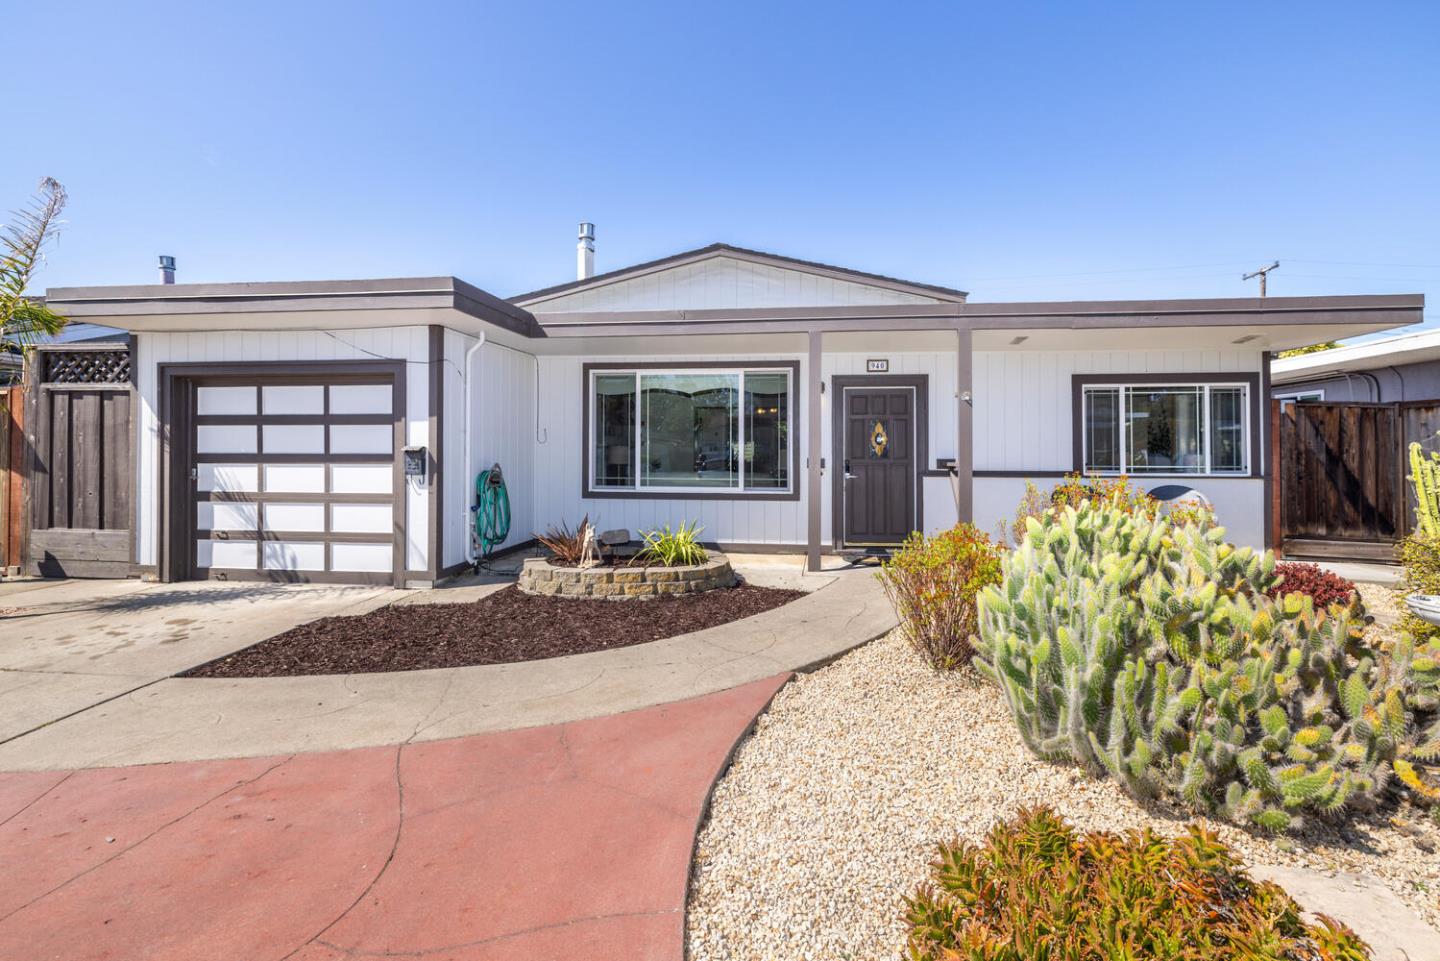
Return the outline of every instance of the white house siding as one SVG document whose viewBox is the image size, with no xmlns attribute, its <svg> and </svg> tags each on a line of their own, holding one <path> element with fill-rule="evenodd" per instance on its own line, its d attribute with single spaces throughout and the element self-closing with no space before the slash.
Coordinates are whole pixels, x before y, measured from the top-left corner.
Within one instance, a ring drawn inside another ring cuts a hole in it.
<svg viewBox="0 0 1440 961">
<path fill-rule="evenodd" d="M 471 476 L 465 476 L 463 439 L 447 450 L 454 486 L 446 484 L 447 565 L 463 560 L 472 520 L 468 510 L 474 499 L 474 476 L 497 462 L 501 467 L 511 505 L 511 526 L 509 535 L 497 550 L 531 539 L 536 529 L 535 464 L 543 433 L 536 436 L 536 358 L 531 354 L 492 343 L 483 345 L 472 362 L 472 404 L 470 427 L 473 445 Z M 458 336 L 467 348 L 475 342 L 472 338 Z"/>
<path fill-rule="evenodd" d="M 534 530 L 543 533 L 543 526 L 563 522 L 574 525 L 585 515 L 602 528 L 627 528 L 634 534 L 670 524 L 695 521 L 705 528 L 704 539 L 723 542 L 804 547 L 807 535 L 804 501 L 804 453 L 808 431 L 802 407 L 807 360 L 799 355 L 708 355 L 700 356 L 540 357 L 543 389 L 540 399 L 542 442 L 536 445 Z M 587 362 L 622 365 L 659 360 L 679 366 L 694 362 L 733 361 L 737 366 L 756 361 L 799 361 L 801 378 L 792 386 L 794 415 L 792 435 L 802 454 L 801 472 L 793 481 L 802 488 L 802 500 L 705 500 L 633 498 L 591 498 L 582 496 L 582 458 L 587 455 L 586 426 L 583 422 L 583 365 Z"/>
<path fill-rule="evenodd" d="M 442 528 L 443 545 L 441 567 L 448 568 L 464 562 L 470 522 L 468 511 L 473 481 L 465 477 L 464 462 L 465 438 L 468 426 L 465 417 L 465 388 L 463 373 L 467 353 L 477 338 L 446 328 L 444 332 L 442 373 L 443 385 L 442 509 L 444 513 Z"/>
<path fill-rule="evenodd" d="M 761 307 L 821 306 L 940 303 L 939 299 L 901 291 L 728 257 L 720 256 L 661 270 L 645 275 L 525 304 L 528 309 L 544 312 L 611 310 L 722 309 Z"/>
<path fill-rule="evenodd" d="M 391 328 L 324 331 L 242 331 L 143 333 L 137 335 L 138 360 L 135 367 L 140 401 L 139 450 L 137 460 L 137 492 L 139 508 L 136 562 L 147 567 L 157 563 L 159 529 L 156 516 L 156 487 L 159 467 L 157 385 L 159 363 L 231 363 L 277 361 L 348 361 L 380 358 L 406 361 L 406 444 L 429 445 L 428 329 L 422 325 Z M 429 491 L 412 481 L 406 493 L 406 565 L 413 571 L 427 568 Z"/>
<path fill-rule="evenodd" d="M 1172 373 L 1259 373 L 1263 364 L 1260 350 L 1039 351 L 977 351 L 974 355 L 974 470 L 1005 471 L 1021 476 L 1001 478 L 975 477 L 975 524 L 992 533 L 1011 518 L 1024 492 L 1026 470 L 1039 474 L 1073 469 L 1072 373 L 1139 374 Z M 1218 517 L 1236 543 L 1258 546 L 1264 543 L 1264 486 L 1260 479 L 1199 477 L 1177 480 L 1204 492 L 1215 504 Z M 1141 478 L 1149 486 L 1177 482 L 1174 478 Z M 1036 477 L 1037 486 L 1054 483 L 1052 478 Z M 1251 404 L 1264 403 L 1264 398 L 1251 397 Z M 1261 416 L 1261 430 L 1266 430 L 1267 418 Z"/>
</svg>

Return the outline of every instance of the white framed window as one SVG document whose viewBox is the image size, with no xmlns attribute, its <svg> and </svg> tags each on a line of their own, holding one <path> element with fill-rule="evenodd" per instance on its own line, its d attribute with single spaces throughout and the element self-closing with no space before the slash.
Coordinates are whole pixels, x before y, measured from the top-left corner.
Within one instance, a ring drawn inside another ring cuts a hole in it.
<svg viewBox="0 0 1440 961">
<path fill-rule="evenodd" d="M 793 493 L 793 366 L 758 366 L 591 369 L 587 378 L 590 417 L 587 426 L 587 491 L 598 493 L 634 492 L 721 495 L 784 495 Z"/>
<path fill-rule="evenodd" d="M 1325 397 L 1324 389 L 1318 388 L 1317 389 L 1286 393 L 1276 394 L 1274 398 L 1281 402 L 1282 407 L 1286 407 L 1297 402 L 1314 402 L 1323 401 Z"/>
<path fill-rule="evenodd" d="M 1158 384 L 1099 384 L 1083 386 L 1080 424 L 1084 469 L 1087 473 L 1122 474 L 1244 475 L 1250 472 L 1250 391 L 1247 383 L 1219 383 L 1189 384 L 1181 382 Z"/>
</svg>

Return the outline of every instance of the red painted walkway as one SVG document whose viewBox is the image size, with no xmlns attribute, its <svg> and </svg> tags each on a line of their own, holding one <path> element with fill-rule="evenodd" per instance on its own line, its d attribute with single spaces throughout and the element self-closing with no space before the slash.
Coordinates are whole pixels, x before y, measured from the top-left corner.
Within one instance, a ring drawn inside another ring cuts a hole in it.
<svg viewBox="0 0 1440 961">
<path fill-rule="evenodd" d="M 778 677 L 697 699 L 597 720 L 447 741 L 319 754 L 39 774 L 0 774 L 0 958 L 30 961 L 247 961 L 425 957 L 427 961 L 678 960 L 683 958 L 683 909 L 693 836 L 707 790 L 738 737 L 786 678 Z"/>
</svg>

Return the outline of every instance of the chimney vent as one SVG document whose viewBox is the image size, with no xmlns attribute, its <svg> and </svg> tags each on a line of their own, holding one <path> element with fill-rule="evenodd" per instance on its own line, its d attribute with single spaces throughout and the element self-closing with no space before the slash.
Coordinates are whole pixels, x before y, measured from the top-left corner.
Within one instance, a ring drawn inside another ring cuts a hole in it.
<svg viewBox="0 0 1440 961">
<path fill-rule="evenodd" d="M 586 280 L 594 275 L 594 245 L 595 228 L 593 223 L 581 222 L 579 226 L 577 249 L 577 280 Z"/>
<path fill-rule="evenodd" d="M 160 255 L 159 260 L 160 282 L 165 285 L 171 285 L 175 283 L 176 263 L 175 257 L 170 255 Z"/>
</svg>

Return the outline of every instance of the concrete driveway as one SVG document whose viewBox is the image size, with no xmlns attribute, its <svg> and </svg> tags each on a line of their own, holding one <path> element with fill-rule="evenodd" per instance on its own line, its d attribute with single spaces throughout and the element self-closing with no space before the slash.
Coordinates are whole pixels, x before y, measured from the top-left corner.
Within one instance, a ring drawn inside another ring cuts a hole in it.
<svg viewBox="0 0 1440 961">
<path fill-rule="evenodd" d="M 271 584 L 230 584 L 216 583 L 148 584 L 133 580 L 77 581 L 16 581 L 0 583 L 0 744 L 101 703 L 121 697 L 194 666 L 239 649 L 294 626 L 326 615 L 363 612 L 392 600 L 401 593 L 390 588 Z"/>
</svg>

